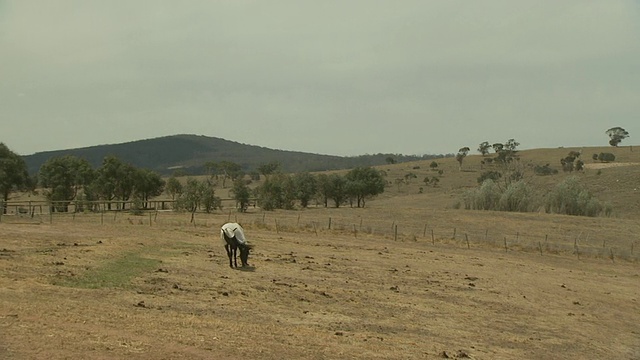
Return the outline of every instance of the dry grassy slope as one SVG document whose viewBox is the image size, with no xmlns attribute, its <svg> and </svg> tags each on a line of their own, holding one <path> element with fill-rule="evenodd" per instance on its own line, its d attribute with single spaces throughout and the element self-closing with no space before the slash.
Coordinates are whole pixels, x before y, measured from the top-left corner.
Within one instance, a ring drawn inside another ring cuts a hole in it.
<svg viewBox="0 0 640 360">
<path fill-rule="evenodd" d="M 618 148 L 606 147 L 563 148 L 525 150 L 520 152 L 520 162 L 524 168 L 527 181 L 541 193 L 545 193 L 568 176 L 578 176 L 585 185 L 601 200 L 612 204 L 615 217 L 630 218 L 637 216 L 640 212 L 640 148 L 633 149 L 627 146 Z M 383 166 L 377 167 L 387 172 L 387 180 L 392 183 L 386 188 L 385 193 L 369 202 L 370 206 L 399 205 L 410 207 L 436 209 L 451 208 L 461 200 L 461 194 L 467 189 L 477 186 L 477 179 L 488 167 L 481 168 L 482 155 L 470 155 L 465 158 L 461 172 L 458 162 L 453 158 L 438 159 L 438 168 L 445 172 L 440 176 L 429 168 L 430 161 L 421 161 Z M 571 151 L 582 151 L 587 169 L 583 172 L 565 173 L 561 171 L 560 160 Z M 536 176 L 533 172 L 533 166 L 547 164 L 560 171 L 556 176 Z M 591 159 L 592 153 L 609 152 L 616 154 L 616 162 L 606 165 Z M 441 180 L 436 187 L 424 185 L 423 178 L 438 176 Z M 396 184 L 395 179 L 402 178 L 409 173 L 414 173 L 417 177 L 410 180 L 409 184 Z M 420 195 L 420 187 L 424 191 Z"/>
</svg>

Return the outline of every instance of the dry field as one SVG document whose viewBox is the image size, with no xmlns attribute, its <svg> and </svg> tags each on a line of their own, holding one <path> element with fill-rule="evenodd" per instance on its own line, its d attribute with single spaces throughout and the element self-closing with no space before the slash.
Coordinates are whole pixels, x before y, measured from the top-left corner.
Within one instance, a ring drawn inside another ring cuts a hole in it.
<svg viewBox="0 0 640 360">
<path fill-rule="evenodd" d="M 315 207 L 297 211 L 261 212 L 253 207 L 247 215 L 226 210 L 211 215 L 197 214 L 194 226 L 187 215 L 168 212 L 139 216 L 123 213 L 19 216 L 16 211 L 0 220 L 0 359 L 219 359 L 442 359 L 640 359 L 640 152 L 628 147 L 538 149 L 521 152 L 521 162 L 529 181 L 542 195 L 567 176 L 576 176 L 601 200 L 612 205 L 612 217 L 587 218 L 537 213 L 500 213 L 457 209 L 463 191 L 477 185 L 476 180 L 483 170 L 478 154 L 466 157 L 461 170 L 453 158 L 436 160 L 443 175 L 431 170 L 428 161 L 381 166 L 390 184 L 382 195 L 369 201 L 365 209 Z M 245 271 L 230 269 L 216 229 L 229 219 L 244 223 L 249 240 L 257 247 L 249 259 L 254 268 Z M 532 166 L 549 163 L 559 169 L 559 159 L 572 150 L 584 150 L 585 172 L 540 177 L 532 175 Z M 604 151 L 616 153 L 616 163 L 602 164 L 590 160 L 590 154 Z M 25 194 L 12 198 L 26 203 L 42 197 Z M 426 185 L 421 179 L 439 176 L 438 186 Z M 216 195 L 229 198 L 228 189 L 218 188 Z"/>
<path fill-rule="evenodd" d="M 230 269 L 216 229 L 234 214 L 197 215 L 196 226 L 189 224 L 186 215 L 163 213 L 157 218 L 122 214 L 101 225 L 99 215 L 85 214 L 38 220 L 4 217 L 0 229 L 0 358 L 5 359 L 223 359 L 430 359 L 449 358 L 498 359 L 640 359 L 640 267 L 637 260 L 627 260 L 588 253 L 579 258 L 570 251 L 512 246 L 506 252 L 498 242 L 472 238 L 468 247 L 461 236 L 444 235 L 454 226 L 464 229 L 487 223 L 489 235 L 521 229 L 525 233 L 574 234 L 567 242 L 587 230 L 592 238 L 620 248 L 638 239 L 638 221 L 619 219 L 579 219 L 542 214 L 502 214 L 441 209 L 400 209 L 388 212 L 379 202 L 366 209 L 311 209 L 307 211 L 238 215 L 256 249 L 249 259 L 254 268 L 245 271 Z M 433 240 L 418 224 L 396 237 L 386 229 L 393 222 L 409 229 L 409 218 L 429 219 L 429 229 L 438 229 Z M 637 237 L 619 239 L 621 229 Z M 332 230 L 326 229 L 328 216 L 335 221 Z"/>
</svg>

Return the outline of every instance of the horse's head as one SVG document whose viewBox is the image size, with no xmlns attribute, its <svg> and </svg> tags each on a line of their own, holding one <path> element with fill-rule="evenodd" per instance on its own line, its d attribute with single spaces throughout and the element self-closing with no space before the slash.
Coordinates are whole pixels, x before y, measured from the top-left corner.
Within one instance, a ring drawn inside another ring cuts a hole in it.
<svg viewBox="0 0 640 360">
<path fill-rule="evenodd" d="M 240 256 L 243 266 L 248 266 L 248 257 L 250 252 L 254 247 L 254 246 L 249 244 L 245 244 L 244 246 L 239 247 L 240 251 Z"/>
</svg>

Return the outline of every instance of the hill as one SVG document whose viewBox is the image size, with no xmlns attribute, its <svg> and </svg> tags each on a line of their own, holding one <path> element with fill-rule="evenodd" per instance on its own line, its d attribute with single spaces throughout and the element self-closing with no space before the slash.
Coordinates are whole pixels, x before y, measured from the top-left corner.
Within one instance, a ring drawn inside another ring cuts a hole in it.
<svg viewBox="0 0 640 360">
<path fill-rule="evenodd" d="M 189 175 L 205 174 L 204 163 L 211 161 L 228 161 L 240 164 L 245 173 L 254 170 L 260 165 L 275 161 L 280 163 L 284 172 L 318 171 L 353 168 L 359 166 L 371 166 L 385 164 L 388 157 L 393 157 L 395 161 L 402 162 L 443 157 L 442 155 L 409 156 L 394 154 L 381 154 L 346 157 L 280 150 L 245 144 L 214 137 L 191 135 L 176 135 L 117 144 L 101 145 L 82 148 L 41 152 L 23 157 L 27 164 L 30 173 L 36 173 L 49 158 L 66 155 L 73 155 L 86 159 L 95 167 L 100 167 L 105 156 L 113 155 L 137 167 L 146 168 L 168 175 L 176 168 L 181 168 Z"/>
</svg>

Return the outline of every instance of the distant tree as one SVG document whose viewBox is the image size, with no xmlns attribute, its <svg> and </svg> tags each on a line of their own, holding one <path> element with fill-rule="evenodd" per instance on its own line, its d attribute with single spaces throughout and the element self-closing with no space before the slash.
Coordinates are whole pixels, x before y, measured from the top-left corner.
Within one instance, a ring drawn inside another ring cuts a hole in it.
<svg viewBox="0 0 640 360">
<path fill-rule="evenodd" d="M 6 208 L 3 204 L 9 200 L 9 196 L 12 191 L 14 191 L 26 188 L 30 182 L 30 178 L 28 173 L 26 164 L 22 157 L 10 150 L 4 143 L 0 142 L 0 193 L 2 194 L 2 205 L 0 209 L 0 213 L 6 214 Z"/>
<path fill-rule="evenodd" d="M 509 139 L 506 144 L 496 143 L 492 145 L 497 157 L 494 158 L 494 162 L 502 165 L 506 168 L 514 160 L 518 158 L 516 149 L 520 144 L 513 139 Z"/>
<path fill-rule="evenodd" d="M 488 155 L 489 154 L 489 150 L 491 147 L 491 145 L 486 141 L 485 141 L 481 143 L 478 148 L 477 151 L 480 152 L 483 157 Z"/>
<path fill-rule="evenodd" d="M 620 142 L 626 138 L 629 137 L 629 133 L 624 129 L 620 127 L 615 127 L 608 129 L 605 133 L 609 136 L 610 140 L 609 143 L 612 147 L 613 146 L 617 147 Z"/>
<path fill-rule="evenodd" d="M 245 181 L 242 179 L 236 179 L 233 184 L 233 188 L 231 190 L 233 197 L 236 201 L 237 207 L 238 212 L 246 212 L 249 205 L 250 198 L 251 192 Z"/>
<path fill-rule="evenodd" d="M 330 187 L 329 198 L 333 200 L 336 208 L 338 208 L 348 199 L 347 188 L 347 181 L 345 177 L 337 174 L 330 174 L 329 177 L 329 183 Z"/>
<path fill-rule="evenodd" d="M 238 178 L 242 175 L 242 169 L 240 165 L 236 163 L 229 161 L 221 161 L 218 165 L 219 170 L 221 171 L 223 176 L 223 181 L 222 186 L 224 189 L 227 178 L 234 180 Z"/>
<path fill-rule="evenodd" d="M 470 150 L 470 148 L 468 147 L 464 147 L 459 149 L 457 154 L 456 155 L 456 159 L 459 163 L 459 168 L 461 171 L 462 167 L 462 164 L 464 159 L 467 155 Z"/>
<path fill-rule="evenodd" d="M 103 159 L 102 166 L 96 170 L 96 178 L 92 187 L 98 197 L 104 200 L 109 201 L 116 199 L 123 201 L 129 200 L 134 190 L 134 176 L 136 169 L 131 165 L 126 163 L 114 156 L 108 156 Z M 108 203 L 108 208 L 111 209 L 111 203 Z"/>
<path fill-rule="evenodd" d="M 317 178 L 313 175 L 305 172 L 303 173 L 298 173 L 293 176 L 293 180 L 297 193 L 297 198 L 300 202 L 301 207 L 306 208 L 311 200 L 318 191 L 318 183 Z"/>
<path fill-rule="evenodd" d="M 570 151 L 566 157 L 560 160 L 562 167 L 563 171 L 567 172 L 571 172 L 575 170 L 579 171 L 583 169 L 584 162 L 578 160 L 582 153 L 575 151 Z"/>
<path fill-rule="evenodd" d="M 516 148 L 521 144 L 513 139 L 509 139 L 505 145 L 503 147 L 510 151 L 515 151 L 516 149 Z"/>
<path fill-rule="evenodd" d="M 432 161 L 429 166 L 431 170 L 436 170 L 438 167 L 438 163 L 436 161 Z"/>
<path fill-rule="evenodd" d="M 280 169 L 281 164 L 280 163 L 276 161 L 272 161 L 272 162 L 258 166 L 257 171 L 261 174 L 266 178 L 270 175 L 276 172 Z"/>
<path fill-rule="evenodd" d="M 331 185 L 329 177 L 327 174 L 319 174 L 317 177 L 317 195 L 320 201 L 324 206 L 324 207 L 328 207 L 328 200 L 330 196 L 331 190 Z"/>
<path fill-rule="evenodd" d="M 94 180 L 95 172 L 87 160 L 71 155 L 62 156 L 49 158 L 41 167 L 39 171 L 40 183 L 45 190 L 45 195 L 49 201 L 56 202 L 51 206 L 56 210 L 62 212 L 67 212 L 69 203 L 77 197 L 79 190 L 88 185 Z"/>
<path fill-rule="evenodd" d="M 188 180 L 176 202 L 176 209 L 190 212 L 192 215 L 192 222 L 193 220 L 193 216 L 197 210 L 201 208 L 208 212 L 221 207 L 221 199 L 215 195 L 214 189 L 210 181 L 201 181 L 191 178 Z"/>
<path fill-rule="evenodd" d="M 395 164 L 396 162 L 396 161 L 393 157 L 389 156 L 385 158 L 385 160 L 387 164 Z"/>
<path fill-rule="evenodd" d="M 176 210 L 182 210 L 187 211 L 191 213 L 195 213 L 199 207 L 202 200 L 202 192 L 201 183 L 197 180 L 193 178 L 189 178 L 184 186 L 183 191 L 178 198 L 176 204 Z"/>
<path fill-rule="evenodd" d="M 384 178 L 379 171 L 370 167 L 357 167 L 348 172 L 345 176 L 347 183 L 346 187 L 348 194 L 356 200 L 357 207 L 365 207 L 365 203 L 367 198 L 375 196 L 384 192 L 385 182 Z M 412 174 L 414 178 L 417 175 Z"/>
<path fill-rule="evenodd" d="M 172 200 L 174 200 L 181 195 L 183 191 L 183 187 L 179 180 L 174 176 L 172 176 L 167 180 L 165 190 L 166 188 L 167 193 L 171 196 Z"/>
<path fill-rule="evenodd" d="M 158 196 L 162 194 L 166 183 L 165 182 L 158 173 L 148 169 L 136 169 L 133 175 L 134 177 L 134 192 L 136 196 L 143 204 L 144 209 L 148 207 L 148 202 L 150 198 Z"/>
<path fill-rule="evenodd" d="M 220 170 L 220 164 L 216 162 L 212 161 L 209 161 L 205 162 L 204 167 L 208 176 L 212 179 L 217 178 L 219 170 Z"/>
<path fill-rule="evenodd" d="M 294 208 L 294 203 L 296 199 L 296 191 L 295 184 L 291 176 L 286 174 L 277 173 L 265 180 L 263 184 L 256 188 L 256 193 L 260 207 L 265 210 L 285 209 L 289 210 Z"/>
</svg>

